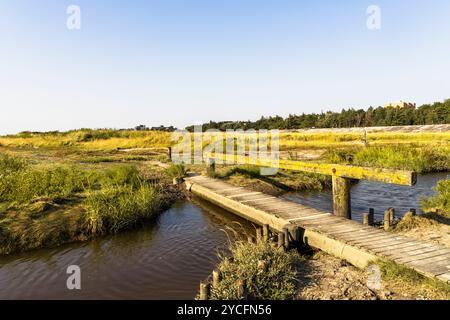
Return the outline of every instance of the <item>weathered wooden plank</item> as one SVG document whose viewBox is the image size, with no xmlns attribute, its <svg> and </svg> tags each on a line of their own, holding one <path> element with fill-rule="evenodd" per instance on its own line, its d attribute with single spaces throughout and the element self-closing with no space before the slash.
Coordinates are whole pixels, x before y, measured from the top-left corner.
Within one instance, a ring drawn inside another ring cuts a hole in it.
<svg viewBox="0 0 450 320">
<path fill-rule="evenodd" d="M 438 279 L 445 282 L 450 283 L 450 272 L 448 272 L 437 276 Z"/>
<path fill-rule="evenodd" d="M 231 199 L 245 196 L 252 195 L 262 195 L 262 193 L 260 192 L 250 192 L 246 193 L 238 193 L 240 194 L 227 195 L 227 198 L 231 198 Z"/>
<path fill-rule="evenodd" d="M 325 220 L 321 221 L 319 220 L 314 224 L 318 227 L 322 228 L 326 228 L 326 230 L 324 230 L 325 233 L 330 234 L 334 232 L 349 231 L 355 230 L 355 227 L 351 225 L 346 224 L 345 221 L 336 221 L 333 219 L 327 219 L 329 220 Z"/>
<path fill-rule="evenodd" d="M 261 193 L 261 194 L 246 195 L 240 196 L 236 195 L 235 197 L 233 194 L 232 198 L 236 201 L 240 202 L 244 201 L 257 199 L 262 198 L 268 199 L 275 198 L 275 197 L 266 194 Z"/>
<path fill-rule="evenodd" d="M 264 158 L 253 159 L 247 156 L 223 154 L 216 154 L 212 153 L 207 155 L 208 158 L 212 158 L 219 161 L 224 161 L 231 158 L 235 163 L 248 164 L 264 167 L 306 172 L 310 172 L 347 178 L 363 180 L 377 181 L 387 183 L 412 186 L 416 183 L 416 176 L 415 172 L 400 170 L 385 169 L 334 164 L 307 162 L 280 159 L 280 160 Z"/>
<path fill-rule="evenodd" d="M 322 213 L 318 211 L 313 209 L 308 210 L 300 209 L 296 207 L 290 208 L 277 209 L 276 206 L 275 206 L 270 209 L 267 210 L 274 210 L 274 212 L 282 213 L 286 213 L 287 214 L 292 213 L 293 216 L 305 217 L 319 215 L 317 214 L 321 214 Z"/>
<path fill-rule="evenodd" d="M 449 271 L 448 267 L 449 265 L 449 257 L 447 256 L 442 256 L 438 257 L 430 258 L 428 262 L 422 261 L 404 263 L 404 265 L 417 270 L 420 271 L 424 271 L 431 274 L 436 275 L 442 274 Z"/>
<path fill-rule="evenodd" d="M 351 232 L 339 234 L 339 237 L 346 241 L 363 240 L 369 240 L 373 238 L 376 238 L 384 234 L 376 229 L 374 228 L 370 228 L 373 230 L 367 229 L 369 230 L 359 230 L 356 232 Z"/>
<path fill-rule="evenodd" d="M 393 240 L 391 239 L 393 238 L 388 235 L 382 234 L 377 234 L 376 236 L 369 239 L 365 238 L 362 238 L 350 240 L 347 242 L 350 244 L 361 246 L 378 245 L 376 244 L 391 243 L 392 245 Z"/>
<path fill-rule="evenodd" d="M 387 250 L 403 248 L 415 246 L 418 244 L 410 242 L 406 241 L 408 242 L 395 243 L 391 243 L 393 244 L 386 243 L 382 245 L 367 245 L 367 243 L 364 247 L 376 253 L 382 253 L 382 252 Z"/>
<path fill-rule="evenodd" d="M 373 227 L 363 226 L 357 222 L 344 219 L 335 216 L 282 198 L 275 197 L 262 193 L 224 183 L 216 183 L 214 179 L 204 178 L 200 179 L 205 186 L 201 188 L 192 187 L 200 184 L 194 181 L 194 185 L 189 184 L 193 181 L 188 178 L 186 182 L 188 189 L 214 203 L 221 205 L 222 201 L 225 208 L 254 222 L 273 225 L 275 230 L 279 230 L 297 226 L 304 229 L 304 242 L 313 243 L 328 252 L 349 260 L 354 264 L 363 267 L 369 260 L 378 257 L 385 257 L 412 268 L 429 276 L 442 276 L 438 279 L 444 281 L 449 281 L 450 250 L 425 242 L 398 236 L 383 231 Z M 228 190 L 231 196 L 225 196 Z"/>
<path fill-rule="evenodd" d="M 242 203 L 254 203 L 258 202 L 267 201 L 268 199 L 272 199 L 267 197 L 265 198 L 259 198 L 255 199 L 245 200 L 239 201 Z"/>
<path fill-rule="evenodd" d="M 355 231 L 345 232 L 336 233 L 336 236 L 338 236 L 344 239 L 350 239 L 355 236 L 355 237 L 359 235 L 360 234 L 369 235 L 378 233 L 380 232 L 376 229 L 372 227 L 366 227 L 368 226 L 364 227 L 361 227 Z"/>
<path fill-rule="evenodd" d="M 331 217 L 330 216 L 326 214 L 306 214 L 308 215 L 299 214 L 295 215 L 294 213 L 284 213 L 283 216 L 293 225 L 301 227 L 307 225 L 313 225 L 320 222 L 321 221 L 332 221 L 328 219 Z"/>
<path fill-rule="evenodd" d="M 370 239 L 354 239 L 354 242 L 357 243 L 363 244 L 368 243 L 368 244 L 373 243 L 376 241 L 388 241 L 386 240 L 394 241 L 403 240 L 406 238 L 404 237 L 396 236 L 389 233 L 384 232 L 376 232 L 379 236 L 378 238 Z M 379 237 L 383 237 L 383 239 L 378 239 Z"/>
<path fill-rule="evenodd" d="M 440 249 L 429 253 L 425 253 L 420 255 L 411 256 L 407 256 L 400 258 L 398 258 L 395 260 L 401 263 L 421 263 L 423 262 L 425 264 L 437 257 L 445 257 L 450 258 L 450 252 L 449 250 L 444 248 L 445 249 Z"/>
<path fill-rule="evenodd" d="M 224 189 L 216 190 L 217 193 L 223 195 L 227 194 L 231 192 L 231 193 L 240 191 L 241 192 L 245 189 L 241 188 L 226 188 Z"/>
<path fill-rule="evenodd" d="M 405 256 L 405 254 L 409 256 L 413 256 L 418 255 L 425 253 L 439 250 L 440 249 L 435 247 L 427 244 L 422 244 L 417 247 L 413 248 L 408 248 L 400 250 L 395 250 L 390 253 L 383 253 L 387 256 L 392 259 L 400 258 Z"/>
</svg>

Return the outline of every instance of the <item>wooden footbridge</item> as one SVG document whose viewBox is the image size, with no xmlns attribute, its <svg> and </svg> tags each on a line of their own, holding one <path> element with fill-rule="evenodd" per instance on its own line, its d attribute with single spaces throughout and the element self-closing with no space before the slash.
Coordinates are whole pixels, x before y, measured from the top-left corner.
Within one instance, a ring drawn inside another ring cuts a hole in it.
<svg viewBox="0 0 450 320">
<path fill-rule="evenodd" d="M 340 165 L 325 165 L 285 160 L 280 160 L 276 165 L 283 169 L 306 171 L 333 175 L 334 214 L 317 210 L 288 200 L 243 188 L 218 180 L 199 175 L 191 175 L 185 179 L 187 189 L 196 195 L 259 225 L 265 226 L 278 234 L 280 238 L 292 241 L 301 242 L 343 259 L 360 268 L 365 268 L 372 262 L 381 257 L 411 268 L 424 275 L 450 283 L 450 249 L 445 247 L 395 234 L 373 227 L 373 211 L 365 214 L 365 224 L 350 220 L 351 205 L 350 200 L 351 179 L 365 179 L 412 186 L 417 180 L 414 172 L 381 169 L 365 168 Z M 385 229 L 388 229 L 393 217 L 391 209 L 385 213 Z M 212 156 L 208 162 L 210 171 L 214 169 L 214 159 L 222 159 L 224 155 Z M 275 164 L 267 160 L 258 160 L 255 165 L 269 167 Z M 249 157 L 243 157 L 239 162 L 250 163 Z"/>
</svg>

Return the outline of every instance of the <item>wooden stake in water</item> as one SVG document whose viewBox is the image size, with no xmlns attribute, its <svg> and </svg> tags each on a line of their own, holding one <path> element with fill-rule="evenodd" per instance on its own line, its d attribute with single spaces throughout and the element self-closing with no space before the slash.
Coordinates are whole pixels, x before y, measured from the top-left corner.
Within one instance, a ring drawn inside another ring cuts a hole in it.
<svg viewBox="0 0 450 320">
<path fill-rule="evenodd" d="M 373 208 L 369 208 L 369 213 L 364 213 L 363 216 L 363 223 L 364 225 L 373 226 L 374 222 L 374 210 Z"/>
<path fill-rule="evenodd" d="M 392 225 L 394 221 L 395 217 L 395 209 L 393 208 L 389 208 L 390 215 L 389 220 L 390 218 L 390 224 Z"/>
<path fill-rule="evenodd" d="M 270 229 L 268 224 L 265 224 L 263 227 L 263 241 L 267 242 L 269 241 L 270 233 Z"/>
<path fill-rule="evenodd" d="M 212 284 L 214 288 L 217 288 L 221 280 L 221 274 L 218 270 L 214 270 L 212 274 Z"/>
<path fill-rule="evenodd" d="M 387 209 L 384 214 L 384 230 L 388 231 L 391 225 L 391 219 L 390 221 L 391 214 L 390 209 Z"/>
<path fill-rule="evenodd" d="M 263 237 L 262 234 L 263 232 L 261 228 L 257 228 L 259 229 L 256 229 L 256 237 L 257 243 L 260 243 L 261 242 Z"/>
<path fill-rule="evenodd" d="M 289 249 L 289 230 L 287 228 L 283 228 L 282 231 L 284 235 L 284 240 L 286 250 L 288 247 Z"/>
<path fill-rule="evenodd" d="M 285 247 L 285 237 L 284 233 L 278 233 L 278 247 L 284 249 Z"/>
<path fill-rule="evenodd" d="M 210 286 L 209 282 L 200 282 L 200 295 L 199 300 L 208 300 L 210 295 Z"/>
<path fill-rule="evenodd" d="M 244 300 L 247 299 L 248 296 L 247 291 L 246 280 L 243 278 L 242 278 L 238 280 L 237 285 L 238 292 L 238 296 L 243 298 Z"/>
</svg>

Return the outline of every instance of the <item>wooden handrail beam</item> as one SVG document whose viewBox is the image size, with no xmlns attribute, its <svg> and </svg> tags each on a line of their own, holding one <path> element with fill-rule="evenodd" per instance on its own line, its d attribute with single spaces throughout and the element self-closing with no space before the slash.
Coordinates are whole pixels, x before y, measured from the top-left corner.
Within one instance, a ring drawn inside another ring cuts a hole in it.
<svg viewBox="0 0 450 320">
<path fill-rule="evenodd" d="M 223 161 L 223 163 L 243 164 L 254 165 L 264 167 L 307 172 L 322 174 L 351 179 L 375 181 L 392 184 L 411 186 L 415 185 L 417 178 L 417 174 L 412 171 L 389 169 L 379 168 L 363 167 L 347 165 L 307 162 L 281 159 L 277 160 L 269 158 L 252 158 L 248 156 L 244 156 L 225 154 L 207 154 L 207 158 Z"/>
</svg>

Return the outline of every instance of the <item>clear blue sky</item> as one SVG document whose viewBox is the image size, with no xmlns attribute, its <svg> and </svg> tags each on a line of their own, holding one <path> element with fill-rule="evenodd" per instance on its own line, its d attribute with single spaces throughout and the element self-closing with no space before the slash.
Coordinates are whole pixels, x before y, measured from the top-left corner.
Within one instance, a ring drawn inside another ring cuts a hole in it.
<svg viewBox="0 0 450 320">
<path fill-rule="evenodd" d="M 165 0 L 133 1 L 105 0 L 44 0 L 40 1 L 0 0 L 0 133 L 13 133 L 24 130 L 62 130 L 84 127 L 131 127 L 138 124 L 183 126 L 211 120 L 239 120 L 256 119 L 263 115 L 283 115 L 316 112 L 352 107 L 379 106 L 389 101 L 410 100 L 421 104 L 450 98 L 450 0 L 347 1 L 233 0 Z M 367 6 L 377 4 L 382 9 L 382 29 L 377 31 L 366 29 Z M 66 27 L 66 9 L 71 3 L 81 7 L 81 30 L 69 31 Z"/>
</svg>

